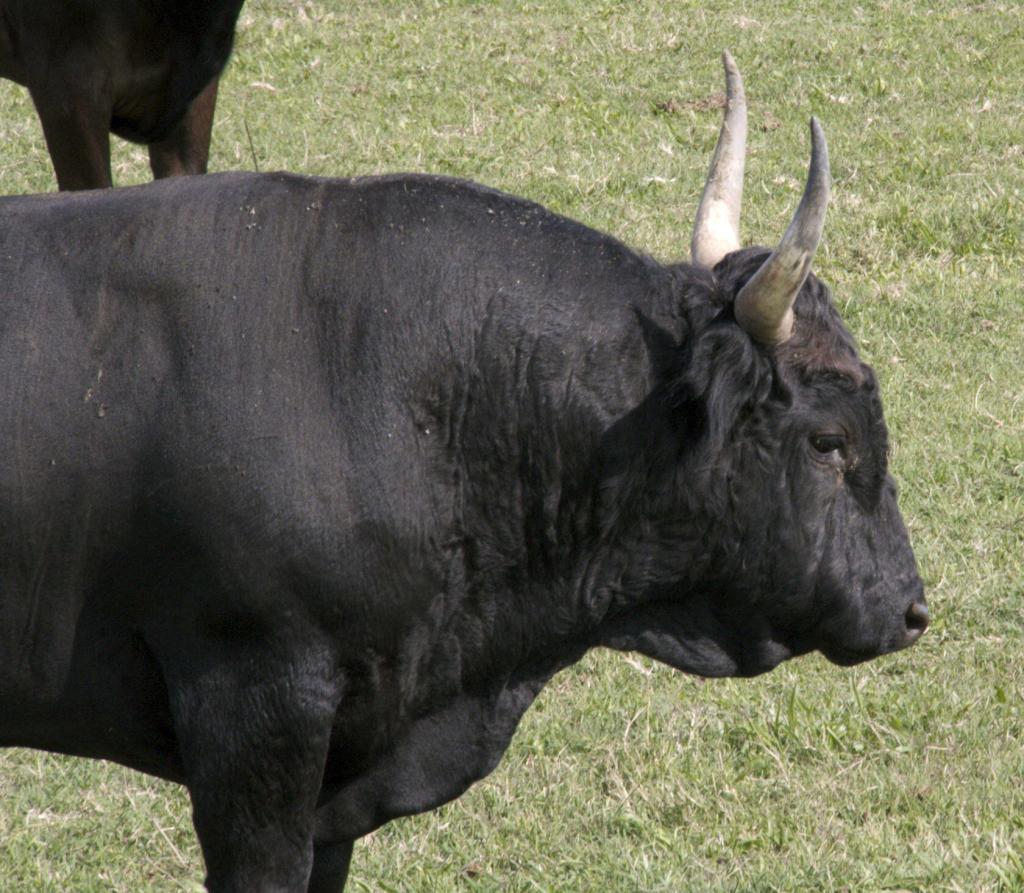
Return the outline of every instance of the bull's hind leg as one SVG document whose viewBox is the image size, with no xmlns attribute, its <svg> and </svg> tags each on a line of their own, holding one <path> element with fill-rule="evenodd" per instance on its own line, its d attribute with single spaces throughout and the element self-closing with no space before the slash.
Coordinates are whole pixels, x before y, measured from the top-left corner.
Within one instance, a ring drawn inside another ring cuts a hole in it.
<svg viewBox="0 0 1024 893">
<path fill-rule="evenodd" d="M 219 80 L 215 77 L 192 102 L 183 117 L 163 140 L 150 144 L 149 149 L 151 168 L 156 179 L 181 175 L 206 173 Z"/>
<path fill-rule="evenodd" d="M 207 866 L 207 888 L 212 893 L 305 893 L 313 864 L 313 821 L 337 698 L 330 662 L 320 655 L 277 653 L 222 641 L 202 648 L 181 650 L 166 670 L 176 734 L 193 806 L 193 819 Z"/>
</svg>

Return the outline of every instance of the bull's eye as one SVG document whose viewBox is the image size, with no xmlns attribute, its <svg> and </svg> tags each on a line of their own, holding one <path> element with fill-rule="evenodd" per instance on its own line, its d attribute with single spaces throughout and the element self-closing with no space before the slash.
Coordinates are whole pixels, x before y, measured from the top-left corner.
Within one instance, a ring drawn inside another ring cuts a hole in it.
<svg viewBox="0 0 1024 893">
<path fill-rule="evenodd" d="M 846 440 L 845 435 L 832 433 L 813 435 L 810 439 L 811 445 L 815 452 L 823 456 L 827 456 L 831 454 L 841 454 L 846 446 Z"/>
</svg>

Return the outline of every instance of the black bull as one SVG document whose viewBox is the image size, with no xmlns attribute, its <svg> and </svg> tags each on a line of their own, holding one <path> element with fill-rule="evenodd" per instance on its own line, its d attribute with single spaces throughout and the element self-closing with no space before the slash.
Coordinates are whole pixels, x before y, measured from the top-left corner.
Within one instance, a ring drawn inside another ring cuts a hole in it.
<svg viewBox="0 0 1024 893">
<path fill-rule="evenodd" d="M 790 233 L 773 253 L 738 247 L 712 206 L 729 176 L 713 169 L 693 248 L 701 264 L 662 265 L 601 234 L 517 198 L 455 180 L 408 175 L 340 181 L 240 174 L 181 179 L 117 191 L 0 200 L 0 742 L 110 759 L 188 785 L 212 891 L 340 891 L 354 840 L 394 817 L 429 809 L 455 797 L 496 766 L 522 714 L 548 679 L 592 646 L 634 649 L 692 674 L 753 675 L 813 648 L 846 665 L 910 645 L 928 623 L 922 590 L 886 466 L 886 435 L 874 374 L 860 361 L 823 285 L 811 274 L 783 284 L 792 299 L 769 311 Z M 808 194 L 828 188 L 818 128 Z M 806 231 L 805 199 L 790 230 Z"/>
</svg>

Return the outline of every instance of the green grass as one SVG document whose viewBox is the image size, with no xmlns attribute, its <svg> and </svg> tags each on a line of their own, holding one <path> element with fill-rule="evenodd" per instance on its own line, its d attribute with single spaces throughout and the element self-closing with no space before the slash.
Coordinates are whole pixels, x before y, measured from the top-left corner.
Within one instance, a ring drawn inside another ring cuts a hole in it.
<svg viewBox="0 0 1024 893">
<path fill-rule="evenodd" d="M 298 2 L 249 0 L 243 12 L 235 57 L 223 84 L 211 166 L 343 175 L 395 170 L 429 170 L 466 176 L 533 198 L 663 258 L 682 257 L 718 124 L 719 51 L 729 47 L 745 75 L 752 113 L 744 238 L 770 244 L 780 235 L 799 194 L 808 154 L 807 118 L 818 115 L 829 139 L 836 188 L 818 267 L 882 380 L 894 445 L 894 468 L 936 621 L 913 651 L 848 671 L 809 657 L 754 681 L 702 682 L 638 660 L 599 652 L 557 678 L 526 717 L 505 761 L 491 777 L 449 808 L 382 828 L 358 847 L 350 884 L 354 891 L 851 891 L 1024 891 L 1024 72 L 1024 7 L 1006 2 L 752 3 L 565 0 L 546 2 Z M 108 765 L 9 750 L 0 757 L 0 889 L 7 891 L 196 891 L 203 874 L 182 791 Z M 23 89 L 0 84 L 0 187 L 5 193 L 49 190 L 55 184 L 36 120 Z M 115 179 L 123 184 L 149 179 L 144 152 L 120 143 L 115 150 Z"/>
</svg>

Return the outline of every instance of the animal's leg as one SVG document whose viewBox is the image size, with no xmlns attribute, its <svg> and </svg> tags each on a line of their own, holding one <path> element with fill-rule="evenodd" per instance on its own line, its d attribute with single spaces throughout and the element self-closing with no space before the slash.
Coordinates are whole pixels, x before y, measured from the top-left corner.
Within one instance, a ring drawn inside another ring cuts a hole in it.
<svg viewBox="0 0 1024 893">
<path fill-rule="evenodd" d="M 192 102 L 185 114 L 167 137 L 149 145 L 151 168 L 156 179 L 178 175 L 199 174 L 206 172 L 219 79 L 214 78 Z"/>
<path fill-rule="evenodd" d="M 343 841 L 328 843 L 317 843 L 314 847 L 313 867 L 307 893 L 342 893 L 347 877 L 353 849 L 353 841 Z"/>
<path fill-rule="evenodd" d="M 338 694 L 329 660 L 307 653 L 287 655 L 267 649 L 249 649 L 221 640 L 204 649 L 182 649 L 167 674 L 171 708 L 193 809 L 193 819 L 206 862 L 209 893 L 305 893 L 313 863 L 313 822 Z"/>
<path fill-rule="evenodd" d="M 30 84 L 30 92 L 40 119 L 60 190 L 75 190 L 110 187 L 112 183 L 110 164 L 109 130 L 111 115 L 110 100 L 99 91 L 89 91 L 84 84 L 78 89 L 74 88 L 76 74 L 65 80 L 56 73 L 51 73 L 42 84 Z"/>
</svg>

